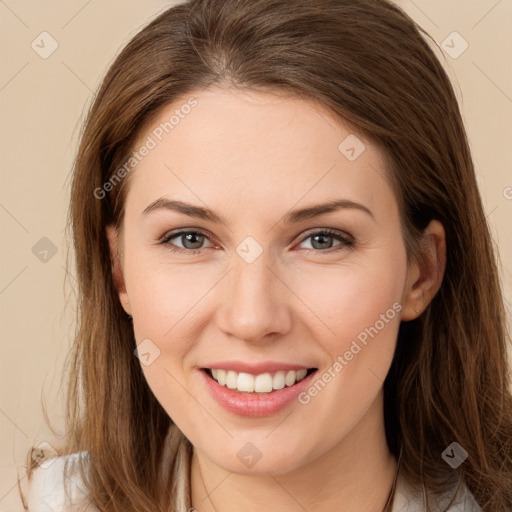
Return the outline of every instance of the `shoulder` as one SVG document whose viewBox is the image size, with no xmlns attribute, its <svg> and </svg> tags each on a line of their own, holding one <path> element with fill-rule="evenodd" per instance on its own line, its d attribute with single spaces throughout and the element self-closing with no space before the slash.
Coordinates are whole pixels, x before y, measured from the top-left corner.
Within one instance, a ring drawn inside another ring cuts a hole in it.
<svg viewBox="0 0 512 512">
<path fill-rule="evenodd" d="M 87 452 L 80 452 L 48 459 L 36 469 L 33 472 L 28 484 L 27 499 L 29 512 L 76 512 L 81 511 L 98 512 L 87 497 L 87 492 L 79 473 L 78 461 L 87 458 Z"/>
<path fill-rule="evenodd" d="M 446 508 L 451 499 L 455 489 L 451 492 L 437 499 L 429 493 L 429 501 L 430 509 L 437 512 L 443 511 L 450 512 L 482 512 L 482 510 L 467 487 L 464 484 L 458 491 L 455 499 L 450 507 Z M 426 509 L 421 490 L 416 490 L 410 487 L 404 479 L 399 474 L 393 506 L 392 512 L 424 512 Z"/>
</svg>

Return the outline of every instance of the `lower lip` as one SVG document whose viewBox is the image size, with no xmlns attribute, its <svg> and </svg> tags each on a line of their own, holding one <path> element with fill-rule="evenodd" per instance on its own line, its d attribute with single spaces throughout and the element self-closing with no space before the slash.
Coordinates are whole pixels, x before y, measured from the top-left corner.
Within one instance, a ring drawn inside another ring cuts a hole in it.
<svg viewBox="0 0 512 512">
<path fill-rule="evenodd" d="M 286 387 L 280 390 L 276 390 L 270 393 L 263 394 L 238 392 L 221 385 L 216 381 L 207 375 L 206 371 L 199 370 L 203 377 L 206 386 L 215 400 L 222 406 L 229 411 L 240 416 L 251 417 L 264 417 L 274 415 L 285 408 L 297 399 L 298 395 L 308 387 L 312 378 L 317 372 L 313 372 L 292 386 Z"/>
</svg>

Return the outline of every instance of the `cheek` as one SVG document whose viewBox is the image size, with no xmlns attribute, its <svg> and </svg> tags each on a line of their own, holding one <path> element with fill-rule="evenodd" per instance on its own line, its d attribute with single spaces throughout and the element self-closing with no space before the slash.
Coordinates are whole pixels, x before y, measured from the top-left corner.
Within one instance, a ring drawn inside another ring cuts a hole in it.
<svg viewBox="0 0 512 512">
<path fill-rule="evenodd" d="M 358 421 L 378 395 L 392 363 L 400 321 L 401 301 L 406 272 L 406 254 L 397 244 L 398 250 L 381 250 L 372 252 L 336 268 L 324 269 L 320 268 L 308 274 L 297 289 L 300 296 L 311 311 L 304 311 L 302 318 L 311 318 L 308 324 L 312 336 L 326 356 L 326 365 L 309 388 L 301 398 L 301 402 L 318 418 L 322 418 L 323 424 L 330 424 L 334 432 L 348 432 Z M 328 444 L 334 440 L 327 436 L 324 441 Z M 344 410 L 344 415 L 332 412 Z M 323 435 L 320 426 L 317 435 Z"/>
<path fill-rule="evenodd" d="M 152 356 L 151 364 L 145 365 L 141 357 L 141 367 L 146 380 L 154 395 L 169 415 L 181 427 L 186 429 L 192 413 L 189 394 L 186 390 L 188 386 L 187 359 L 192 347 L 200 337 L 200 325 L 201 299 L 211 287 L 211 280 L 202 272 L 190 272 L 186 265 L 169 265 L 155 260 L 133 250 L 131 259 L 125 260 L 126 278 L 126 286 L 133 314 L 133 325 L 137 345 L 147 346 Z"/>
<path fill-rule="evenodd" d="M 323 341 L 324 346 L 332 357 L 349 349 L 352 341 L 358 339 L 362 342 L 377 335 L 381 338 L 396 337 L 400 316 L 402 294 L 406 275 L 406 258 L 403 252 L 397 250 L 392 252 L 380 251 L 360 259 L 355 258 L 349 263 L 333 267 L 310 267 L 307 272 L 298 273 L 292 286 L 307 308 L 300 317 L 312 319 L 308 322 L 310 329 L 314 330 L 315 338 Z"/>
<path fill-rule="evenodd" d="M 135 333 L 137 340 L 140 336 L 158 339 L 163 341 L 172 339 L 177 340 L 183 339 L 182 333 L 186 326 L 188 339 L 193 339 L 191 328 L 198 325 L 197 316 L 201 308 L 201 301 L 212 287 L 214 283 L 212 272 L 204 268 L 195 267 L 193 273 L 188 265 L 171 265 L 165 264 L 165 259 L 159 258 L 160 261 L 142 256 L 138 257 L 134 252 L 132 260 L 126 260 L 126 287 L 133 312 Z"/>
</svg>

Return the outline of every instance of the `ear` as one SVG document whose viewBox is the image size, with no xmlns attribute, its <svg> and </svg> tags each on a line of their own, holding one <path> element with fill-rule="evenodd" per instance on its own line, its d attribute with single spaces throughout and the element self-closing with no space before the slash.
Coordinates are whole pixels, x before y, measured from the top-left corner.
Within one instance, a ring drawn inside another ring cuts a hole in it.
<svg viewBox="0 0 512 512">
<path fill-rule="evenodd" d="M 409 263 L 403 298 L 402 320 L 407 321 L 418 318 L 427 307 L 438 291 L 441 286 L 446 265 L 446 242 L 444 226 L 438 220 L 432 220 L 426 228 L 420 242 L 421 257 Z"/>
<path fill-rule="evenodd" d="M 132 315 L 131 308 L 123 276 L 122 271 L 118 248 L 118 232 L 114 225 L 107 225 L 106 231 L 109 244 L 111 260 L 112 265 L 111 265 L 114 284 L 118 293 L 119 299 L 123 308 L 128 315 Z"/>
</svg>

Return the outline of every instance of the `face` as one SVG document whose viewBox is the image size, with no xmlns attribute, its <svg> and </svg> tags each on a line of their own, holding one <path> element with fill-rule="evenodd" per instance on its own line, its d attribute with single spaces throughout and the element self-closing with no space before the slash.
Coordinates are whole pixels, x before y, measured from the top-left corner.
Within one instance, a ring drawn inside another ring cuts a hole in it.
<svg viewBox="0 0 512 512">
<path fill-rule="evenodd" d="M 400 320 L 407 308 L 408 294 L 417 275 L 408 262 L 401 230 L 397 202 L 388 180 L 382 153 L 372 142 L 333 118 L 321 105 L 289 96 L 213 88 L 193 93 L 161 111 L 134 146 L 151 145 L 130 176 L 116 272 L 120 300 L 132 319 L 143 372 L 156 398 L 193 445 L 210 460 L 229 471 L 261 473 L 290 471 L 339 446 L 375 409 L 382 414 L 382 386 L 393 357 Z M 248 459 L 261 454 L 261 460 L 252 467 Z M 109 228 L 110 244 L 115 245 L 113 229 Z M 166 125 L 174 114 L 172 130 Z"/>
</svg>

